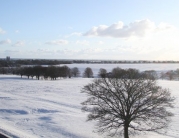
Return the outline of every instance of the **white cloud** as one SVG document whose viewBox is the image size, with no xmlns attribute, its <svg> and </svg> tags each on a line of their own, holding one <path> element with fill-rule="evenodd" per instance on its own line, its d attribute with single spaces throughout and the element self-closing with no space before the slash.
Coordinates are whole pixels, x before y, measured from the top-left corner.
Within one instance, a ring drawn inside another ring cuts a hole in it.
<svg viewBox="0 0 179 138">
<path fill-rule="evenodd" d="M 0 30 L 0 34 L 3 34 L 7 32 L 5 31 L 4 31 L 1 27 Z"/>
<path fill-rule="evenodd" d="M 38 50 L 34 52 L 41 53 L 55 53 L 56 51 L 55 50 L 43 49 L 36 49 Z"/>
<path fill-rule="evenodd" d="M 11 46 L 23 46 L 24 45 L 24 41 L 17 41 L 16 43 Z"/>
<path fill-rule="evenodd" d="M 83 34 L 79 32 L 73 32 L 75 33 L 71 33 L 70 36 L 81 36 Z"/>
<path fill-rule="evenodd" d="M 90 48 L 86 49 L 83 49 L 82 52 L 86 54 L 92 54 L 96 53 L 97 54 L 105 51 L 105 49 L 97 48 Z"/>
<path fill-rule="evenodd" d="M 9 39 L 4 40 L 0 41 L 0 45 L 9 44 L 11 44 L 11 40 Z"/>
<path fill-rule="evenodd" d="M 124 23 L 120 21 L 109 26 L 103 25 L 99 25 L 98 27 L 94 27 L 84 34 L 84 36 L 97 36 L 106 37 L 123 38 L 127 38 L 135 36 L 136 37 L 142 37 L 148 34 L 166 30 L 173 29 L 174 27 L 168 24 L 164 23 L 159 24 L 159 26 L 156 26 L 154 22 L 153 22 L 148 19 L 144 19 L 146 20 L 139 20 L 132 22 L 128 25 L 124 25 Z"/>
<path fill-rule="evenodd" d="M 89 44 L 89 42 L 85 40 L 81 40 L 83 41 L 76 41 L 76 44 L 79 45 L 83 45 L 88 46 Z"/>
<path fill-rule="evenodd" d="M 70 34 L 65 36 L 65 38 L 68 38 L 74 36 L 82 36 L 82 33 L 78 32 L 74 32 Z"/>
<path fill-rule="evenodd" d="M 53 45 L 64 45 L 68 44 L 68 41 L 66 40 L 55 40 L 47 42 L 44 44 Z"/>
</svg>

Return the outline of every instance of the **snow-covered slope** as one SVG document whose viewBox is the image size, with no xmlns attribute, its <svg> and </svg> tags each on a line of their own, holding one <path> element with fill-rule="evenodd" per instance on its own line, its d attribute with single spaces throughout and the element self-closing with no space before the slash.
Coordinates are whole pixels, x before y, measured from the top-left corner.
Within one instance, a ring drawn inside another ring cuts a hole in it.
<svg viewBox="0 0 179 138">
<path fill-rule="evenodd" d="M 104 138 L 104 135 L 99 135 L 93 132 L 95 129 L 95 122 L 86 122 L 87 114 L 81 111 L 81 103 L 86 99 L 86 95 L 80 93 L 80 89 L 85 85 L 91 82 L 93 79 L 80 78 L 64 79 L 60 79 L 55 81 L 47 80 L 34 80 L 22 79 L 18 76 L 4 75 L 0 75 L 0 131 L 9 135 L 14 138 Z M 153 133 L 146 133 L 145 138 L 179 138 L 179 99 L 179 81 L 159 81 L 159 85 L 171 89 L 173 95 L 177 97 L 176 102 L 176 106 L 173 111 L 175 115 L 170 125 L 168 132 L 165 136 Z M 141 135 L 134 138 L 142 138 L 145 136 Z"/>
</svg>

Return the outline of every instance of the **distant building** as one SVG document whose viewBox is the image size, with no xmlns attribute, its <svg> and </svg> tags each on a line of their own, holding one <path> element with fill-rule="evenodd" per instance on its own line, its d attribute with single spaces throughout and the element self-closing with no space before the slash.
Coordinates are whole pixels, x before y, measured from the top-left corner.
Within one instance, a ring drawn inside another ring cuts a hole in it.
<svg viewBox="0 0 179 138">
<path fill-rule="evenodd" d="M 10 56 L 7 56 L 6 59 L 6 61 L 10 61 Z"/>
</svg>

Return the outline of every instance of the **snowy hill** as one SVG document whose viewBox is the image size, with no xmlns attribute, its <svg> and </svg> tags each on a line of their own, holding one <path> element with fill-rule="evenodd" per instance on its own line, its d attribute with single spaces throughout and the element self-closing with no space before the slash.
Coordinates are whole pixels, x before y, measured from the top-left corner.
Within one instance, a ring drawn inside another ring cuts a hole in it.
<svg viewBox="0 0 179 138">
<path fill-rule="evenodd" d="M 86 122 L 87 114 L 81 111 L 81 103 L 86 99 L 86 95 L 80 93 L 81 88 L 92 81 L 92 79 L 81 78 L 63 79 L 59 79 L 55 81 L 34 80 L 22 79 L 18 76 L 4 75 L 0 75 L 0 120 L 1 124 L 0 127 L 0 131 L 14 138 L 104 138 L 106 135 L 99 135 L 93 132 L 95 129 L 95 122 Z M 160 79 L 159 84 L 165 88 L 169 88 L 172 92 L 172 96 L 176 96 L 176 106 L 173 110 L 174 116 L 169 128 L 168 132 L 165 136 L 153 133 L 147 133 L 144 138 L 178 138 L 179 136 L 179 92 L 178 94 L 179 88 L 178 81 L 161 81 Z M 141 135 L 134 138 L 142 138 L 145 136 Z"/>
</svg>

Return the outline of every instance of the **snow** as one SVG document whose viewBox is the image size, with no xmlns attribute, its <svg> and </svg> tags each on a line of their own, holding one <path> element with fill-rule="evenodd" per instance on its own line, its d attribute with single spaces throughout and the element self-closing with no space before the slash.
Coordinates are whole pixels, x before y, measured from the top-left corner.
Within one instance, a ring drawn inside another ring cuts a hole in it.
<svg viewBox="0 0 179 138">
<path fill-rule="evenodd" d="M 0 112 L 1 125 L 2 129 L 19 137 L 54 137 L 69 137 L 76 138 L 89 136 L 94 137 L 98 137 L 97 135 L 89 131 L 85 130 L 92 129 L 93 125 L 90 123 L 86 126 L 86 114 L 81 112 L 81 102 L 85 99 L 84 95 L 80 93 L 80 88 L 90 80 L 86 79 L 69 79 L 54 81 L 44 81 L 21 79 L 16 79 L 21 77 L 19 76 L 15 77 L 9 76 L 3 76 L 3 79 L 0 79 L 0 90 L 1 88 L 0 97 L 0 101 L 1 105 Z M 22 132 L 20 134 L 19 130 Z"/>
<path fill-rule="evenodd" d="M 103 135 L 99 135 L 98 133 L 94 133 L 95 127 L 95 122 L 86 122 L 87 114 L 81 111 L 81 102 L 87 99 L 86 94 L 80 93 L 81 88 L 85 85 L 91 82 L 93 79 L 82 78 L 60 79 L 55 81 L 47 80 L 35 80 L 24 78 L 21 79 L 20 76 L 6 75 L 0 75 L 0 121 L 1 123 L 0 127 L 0 131 L 11 137 L 16 138 L 103 138 L 107 136 Z M 169 127 L 168 133 L 164 136 L 159 134 L 153 133 L 146 133 L 146 135 L 140 135 L 131 138 L 179 138 L 179 92 L 179 81 L 175 81 L 159 80 L 158 85 L 171 89 L 172 95 L 176 97 L 176 103 L 173 112 L 175 115 Z"/>
</svg>

